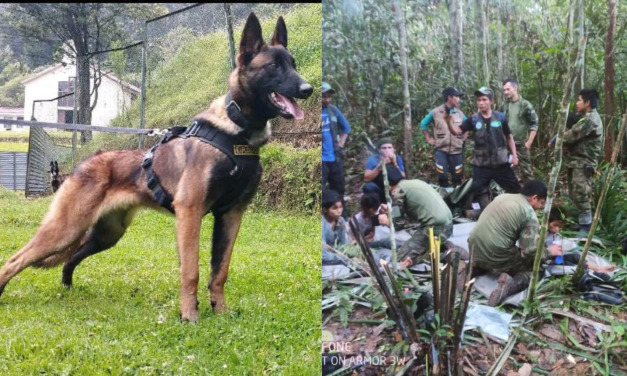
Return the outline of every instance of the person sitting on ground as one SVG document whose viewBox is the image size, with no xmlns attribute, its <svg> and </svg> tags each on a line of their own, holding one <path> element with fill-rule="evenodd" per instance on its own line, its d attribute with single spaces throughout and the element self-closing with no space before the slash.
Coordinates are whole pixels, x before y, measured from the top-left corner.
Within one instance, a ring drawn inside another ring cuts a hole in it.
<svg viewBox="0 0 627 376">
<path fill-rule="evenodd" d="M 380 203 L 379 195 L 372 193 L 362 195 L 360 203 L 360 211 L 353 216 L 355 220 L 359 225 L 362 233 L 366 241 L 371 248 L 391 248 L 391 244 L 390 237 L 385 238 L 375 241 L 376 226 L 389 226 L 387 211 L 387 205 Z"/>
<path fill-rule="evenodd" d="M 547 195 L 547 185 L 541 180 L 530 180 L 523 186 L 521 194 L 502 194 L 486 207 L 475 226 L 470 233 L 468 241 L 473 260 L 473 274 L 477 275 L 489 272 L 499 274 L 498 285 L 489 298 L 488 303 L 492 307 L 501 304 L 506 298 L 524 290 L 529 286 L 535 258 L 540 227 L 535 211 L 544 207 Z M 560 245 L 551 245 L 543 250 L 543 259 L 562 255 L 562 249 Z M 458 279 L 465 280 L 464 272 Z M 515 246 L 518 240 L 520 246 Z"/>
<path fill-rule="evenodd" d="M 332 190 L 322 190 L 322 243 L 334 248 L 349 243 L 346 231 L 346 222 L 342 217 L 342 199 L 338 193 Z M 334 254 L 330 252 L 322 246 L 322 264 L 335 264 L 339 259 Z"/>
<path fill-rule="evenodd" d="M 553 207 L 550 212 L 548 224 L 547 233 L 545 240 L 545 246 L 547 247 L 554 244 L 557 245 L 562 245 L 563 239 L 559 233 L 565 224 L 562 220 L 561 213 L 557 207 Z"/>
<path fill-rule="evenodd" d="M 430 249 L 429 228 L 433 227 L 434 235 L 439 237 L 443 251 L 441 256 L 445 256 L 446 250 L 454 249 L 462 253 L 461 258 L 467 260 L 468 254 L 463 254 L 463 249 L 456 247 L 446 240 L 452 235 L 453 230 L 452 213 L 438 192 L 428 184 L 418 179 L 405 180 L 393 175 L 389 177 L 393 201 L 392 213 L 395 229 L 406 229 L 417 228 L 409 240 L 405 242 L 398 252 L 399 269 L 418 264 L 428 253 Z"/>
<path fill-rule="evenodd" d="M 395 150 L 391 138 L 383 138 L 377 142 L 378 154 L 370 157 L 367 161 L 364 176 L 365 183 L 362 189 L 364 194 L 371 193 L 376 193 L 382 202 L 386 202 L 386 201 L 382 168 L 382 162 L 385 161 L 387 171 L 388 175 L 397 170 L 404 179 L 405 177 L 405 170 L 402 158 L 395 154 Z"/>
<path fill-rule="evenodd" d="M 550 212 L 546 238 L 545 239 L 545 247 L 548 247 L 552 245 L 562 245 L 563 239 L 559 233 L 564 226 L 564 222 L 561 217 L 560 211 L 557 207 L 553 207 Z M 573 253 L 565 254 L 560 264 L 571 266 L 578 265 L 581 255 L 578 251 Z M 615 271 L 615 265 L 601 266 L 587 262 L 583 266 L 595 272 L 602 273 L 607 273 Z M 596 274 L 605 280 L 609 280 L 610 276 Z M 559 264 L 556 260 L 552 263 Z"/>
</svg>

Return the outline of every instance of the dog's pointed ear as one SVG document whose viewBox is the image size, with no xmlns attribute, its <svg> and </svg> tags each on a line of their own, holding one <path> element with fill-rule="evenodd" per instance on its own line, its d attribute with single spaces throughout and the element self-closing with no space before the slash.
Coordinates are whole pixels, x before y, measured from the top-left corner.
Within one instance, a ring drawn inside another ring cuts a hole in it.
<svg viewBox="0 0 627 376">
<path fill-rule="evenodd" d="M 287 49 L 288 43 L 288 38 L 286 25 L 282 16 L 280 16 L 277 21 L 277 23 L 271 40 L 270 45 L 280 45 Z"/>
<path fill-rule="evenodd" d="M 248 65 L 255 55 L 260 52 L 265 43 L 262 36 L 262 31 L 260 23 L 254 12 L 251 12 L 245 24 L 240 45 L 240 50 L 237 59 L 237 63 L 238 67 L 244 66 Z"/>
</svg>

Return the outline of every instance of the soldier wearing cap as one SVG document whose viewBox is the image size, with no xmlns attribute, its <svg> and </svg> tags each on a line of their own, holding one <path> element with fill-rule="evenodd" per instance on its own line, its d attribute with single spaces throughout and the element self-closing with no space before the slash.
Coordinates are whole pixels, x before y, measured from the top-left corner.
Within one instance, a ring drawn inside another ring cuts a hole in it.
<svg viewBox="0 0 627 376">
<path fill-rule="evenodd" d="M 529 151 L 538 130 L 538 117 L 532 105 L 518 93 L 518 84 L 516 80 L 509 78 L 503 81 L 503 92 L 506 100 L 498 110 L 505 114 L 509 126 L 512 131 L 517 151 L 517 155 L 519 159 L 519 165 L 517 168 L 517 174 L 523 184 L 534 178 L 533 173 L 530 153 Z"/>
<path fill-rule="evenodd" d="M 386 202 L 384 187 L 382 168 L 382 163 L 385 161 L 388 177 L 392 174 L 397 174 L 404 178 L 406 177 L 405 170 L 402 158 L 396 154 L 393 144 L 392 139 L 388 137 L 380 139 L 377 143 L 377 147 L 379 153 L 370 157 L 367 161 L 364 176 L 365 183 L 362 189 L 364 194 L 371 193 L 375 193 L 379 195 L 381 202 Z"/>
<path fill-rule="evenodd" d="M 343 199 L 345 190 L 344 185 L 344 146 L 350 132 L 350 125 L 340 110 L 335 106 L 331 105 L 331 97 L 336 91 L 327 83 L 323 81 L 322 86 L 322 186 L 323 190 L 328 182 L 329 188 L 339 193 L 344 205 Z"/>
<path fill-rule="evenodd" d="M 511 165 L 517 166 L 518 161 L 514 139 L 503 112 L 492 111 L 492 105 L 494 101 L 494 94 L 492 90 L 486 87 L 482 87 L 473 94 L 475 94 L 479 111 L 468 118 L 458 127 L 451 121 L 446 121 L 452 134 L 460 135 L 471 130 L 475 145 L 473 165 L 473 183 L 472 188 L 475 199 L 483 210 L 489 203 L 489 184 L 492 179 L 508 193 L 519 193 L 521 188 Z M 513 157 L 510 165 L 508 153 L 508 146 Z"/>
<path fill-rule="evenodd" d="M 462 151 L 463 143 L 466 139 L 467 135 L 454 135 L 450 131 L 444 116 L 449 115 L 448 118 L 455 126 L 459 127 L 466 118 L 462 111 L 458 108 L 461 94 L 456 88 L 451 86 L 445 88 L 442 93 L 443 98 L 445 102 L 428 113 L 426 117 L 421 121 L 421 129 L 428 143 L 435 147 L 435 160 L 437 177 L 440 187 L 446 187 L 449 185 L 448 174 L 450 173 L 452 180 L 454 186 L 460 185 L 463 175 L 463 164 Z M 430 137 L 428 126 L 432 123 L 434 124 L 433 134 L 433 138 Z"/>
</svg>

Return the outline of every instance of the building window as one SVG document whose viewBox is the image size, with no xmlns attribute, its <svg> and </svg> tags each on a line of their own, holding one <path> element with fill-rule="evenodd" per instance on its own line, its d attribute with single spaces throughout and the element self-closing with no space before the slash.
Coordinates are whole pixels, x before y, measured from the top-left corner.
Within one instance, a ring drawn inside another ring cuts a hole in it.
<svg viewBox="0 0 627 376">
<path fill-rule="evenodd" d="M 67 95 L 65 94 L 73 93 L 75 89 L 75 77 L 70 77 L 68 81 L 58 81 L 58 96 Z M 58 99 L 58 107 L 74 107 L 74 97 L 75 96 L 71 95 L 66 97 Z"/>
<path fill-rule="evenodd" d="M 71 124 L 73 123 L 73 110 L 58 110 L 58 123 Z M 78 110 L 77 112 L 77 117 L 78 115 Z"/>
<path fill-rule="evenodd" d="M 17 117 L 17 120 L 20 121 L 24 120 L 24 118 L 22 117 Z M 23 128 L 23 125 L 16 125 L 17 128 Z"/>
<path fill-rule="evenodd" d="M 5 130 L 11 131 L 10 130 L 12 129 L 12 125 L 9 123 L 5 123 L 4 126 Z M 10 117 L 6 117 L 5 115 L 4 119 L 6 120 L 10 120 L 12 118 Z"/>
</svg>

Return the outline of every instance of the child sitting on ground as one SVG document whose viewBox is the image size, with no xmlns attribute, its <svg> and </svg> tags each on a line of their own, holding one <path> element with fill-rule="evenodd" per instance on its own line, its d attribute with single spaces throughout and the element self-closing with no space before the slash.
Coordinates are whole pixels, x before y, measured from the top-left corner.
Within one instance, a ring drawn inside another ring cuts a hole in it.
<svg viewBox="0 0 627 376">
<path fill-rule="evenodd" d="M 559 233 L 564 226 L 559 209 L 557 207 L 553 207 L 550 212 L 547 233 L 545 240 L 545 247 L 553 245 L 562 245 L 563 239 Z M 562 261 L 564 265 L 577 265 L 580 259 L 580 253 L 570 253 L 563 256 Z M 592 264 L 586 262 L 586 267 L 593 271 L 601 273 L 607 273 L 615 270 L 615 266 L 611 265 L 602 267 Z M 609 276 L 607 276 L 607 280 L 609 280 Z"/>
<path fill-rule="evenodd" d="M 336 191 L 330 190 L 324 190 L 322 193 L 322 241 L 329 246 L 334 247 L 349 243 L 346 233 L 346 221 L 341 216 L 343 209 L 340 195 Z"/>
<path fill-rule="evenodd" d="M 342 261 L 334 254 L 325 248 L 324 244 L 333 248 L 349 243 L 346 231 L 346 221 L 341 217 L 343 209 L 341 197 L 336 191 L 330 190 L 323 190 L 321 203 L 322 205 L 322 264 L 327 265 L 342 264 Z"/>
<path fill-rule="evenodd" d="M 381 225 L 388 226 L 387 205 L 380 203 L 380 199 L 376 193 L 369 193 L 363 195 L 360 202 L 360 211 L 355 214 L 354 217 L 355 221 L 359 224 L 361 231 L 370 247 L 379 248 L 390 248 L 390 240 L 389 236 L 385 239 L 380 239 L 375 242 L 375 228 Z"/>
</svg>

